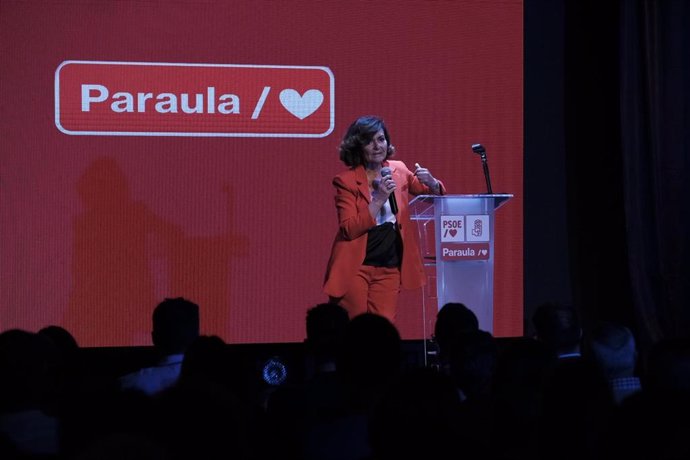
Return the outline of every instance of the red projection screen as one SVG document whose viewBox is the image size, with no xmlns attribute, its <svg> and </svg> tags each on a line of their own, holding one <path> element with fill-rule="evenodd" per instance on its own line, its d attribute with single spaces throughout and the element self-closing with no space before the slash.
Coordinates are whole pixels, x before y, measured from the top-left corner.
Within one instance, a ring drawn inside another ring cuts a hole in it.
<svg viewBox="0 0 690 460">
<path fill-rule="evenodd" d="M 3 1 L 0 13 L 2 143 L 0 199 L 0 327 L 36 330 L 53 323 L 68 328 L 83 346 L 149 346 L 152 308 L 165 297 L 185 296 L 201 305 L 202 333 L 219 335 L 228 343 L 302 342 L 306 309 L 327 299 L 320 289 L 337 224 L 331 178 L 344 169 L 336 149 L 347 127 L 358 116 L 372 114 L 385 118 L 398 159 L 410 166 L 420 162 L 445 183 L 450 194 L 486 192 L 480 159 L 469 147 L 478 141 L 486 147 L 494 193 L 512 193 L 516 196 L 498 212 L 495 248 L 494 336 L 522 335 L 523 81 L 522 0 L 414 0 L 373 2 L 328 0 L 174 1 Z M 402 292 L 397 323 L 403 339 L 422 339 L 421 290 Z"/>
</svg>

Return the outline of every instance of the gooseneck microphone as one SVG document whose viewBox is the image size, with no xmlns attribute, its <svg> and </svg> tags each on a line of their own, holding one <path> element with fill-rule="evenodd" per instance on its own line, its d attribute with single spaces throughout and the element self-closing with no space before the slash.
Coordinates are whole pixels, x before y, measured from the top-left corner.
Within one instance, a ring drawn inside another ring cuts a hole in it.
<svg viewBox="0 0 690 460">
<path fill-rule="evenodd" d="M 391 209 L 391 210 L 394 215 L 398 213 L 398 208 L 396 198 L 394 192 L 392 192 L 389 196 L 389 202 Z M 381 174 L 382 178 L 384 178 L 388 176 L 392 178 L 392 172 L 390 167 L 384 167 L 382 168 L 381 169 Z"/>
<path fill-rule="evenodd" d="M 471 148 L 472 148 L 473 152 L 480 155 L 483 167 L 483 170 L 487 187 L 487 194 L 493 194 L 492 190 L 489 172 L 486 154 L 486 150 L 482 144 L 472 144 Z"/>
</svg>

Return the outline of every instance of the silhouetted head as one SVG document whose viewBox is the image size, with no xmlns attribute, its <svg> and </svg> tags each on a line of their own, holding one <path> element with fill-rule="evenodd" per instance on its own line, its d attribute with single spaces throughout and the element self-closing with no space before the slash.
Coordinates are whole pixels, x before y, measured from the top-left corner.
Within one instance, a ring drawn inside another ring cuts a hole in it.
<svg viewBox="0 0 690 460">
<path fill-rule="evenodd" d="M 536 308 L 532 318 L 535 329 L 537 339 L 541 340 L 557 354 L 570 352 L 579 351 L 580 343 L 582 335 L 582 331 L 578 315 L 576 311 L 573 307 L 560 305 L 552 303 L 545 303 L 540 305 Z"/>
<path fill-rule="evenodd" d="M 359 384 L 375 386 L 384 383 L 400 371 L 401 349 L 401 338 L 396 328 L 387 318 L 371 313 L 365 313 L 356 316 L 350 320 L 345 329 L 342 347 L 338 362 L 338 371 L 342 373 L 346 379 Z"/>
<path fill-rule="evenodd" d="M 306 320 L 306 345 L 315 353 L 327 356 L 334 356 L 342 340 L 344 330 L 349 321 L 349 317 L 347 311 L 342 307 L 333 303 L 322 303 L 311 308 L 307 311 Z"/>
<path fill-rule="evenodd" d="M 0 411 L 5 410 L 11 411 L 16 410 L 37 409 L 42 398 L 50 388 L 55 369 L 59 362 L 57 351 L 52 341 L 45 336 L 18 329 L 11 329 L 0 333 Z"/>
<path fill-rule="evenodd" d="M 634 337 L 631 331 L 623 325 L 608 322 L 600 325 L 593 329 L 589 342 L 589 347 L 595 361 L 608 378 L 628 377 L 633 375 L 637 361 L 637 351 Z"/>
<path fill-rule="evenodd" d="M 55 325 L 50 325 L 39 330 L 38 333 L 47 337 L 52 340 L 55 345 L 62 353 L 67 354 L 71 353 L 77 350 L 79 346 L 75 338 L 69 331 L 62 327 Z"/>
<path fill-rule="evenodd" d="M 543 382 L 544 377 L 549 369 L 554 363 L 554 358 L 549 348 L 542 342 L 532 337 L 518 337 L 510 340 L 503 346 L 501 351 L 497 356 L 496 380 L 498 384 L 519 392 L 530 391 L 539 391 Z"/>
<path fill-rule="evenodd" d="M 448 349 L 450 342 L 456 336 L 475 332 L 479 330 L 479 325 L 477 317 L 468 307 L 461 303 L 447 303 L 437 312 L 436 322 L 434 328 L 434 339 L 438 345 L 440 353 L 444 353 L 444 348 Z"/>
<path fill-rule="evenodd" d="M 498 351 L 495 339 L 489 332 L 481 330 L 458 335 L 451 340 L 447 358 L 448 372 L 452 379 L 468 398 L 475 398 L 481 396 L 486 396 L 490 392 L 493 375 L 495 371 Z"/>
<path fill-rule="evenodd" d="M 155 308 L 152 319 L 153 323 L 152 339 L 155 346 L 167 354 L 183 353 L 188 346 L 199 336 L 199 309 L 198 305 L 181 297 L 166 299 Z"/>
</svg>

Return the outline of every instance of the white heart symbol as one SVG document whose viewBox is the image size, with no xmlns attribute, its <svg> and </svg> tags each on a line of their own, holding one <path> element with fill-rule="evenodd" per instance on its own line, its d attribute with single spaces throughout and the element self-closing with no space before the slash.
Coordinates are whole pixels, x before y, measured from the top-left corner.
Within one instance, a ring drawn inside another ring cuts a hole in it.
<svg viewBox="0 0 690 460">
<path fill-rule="evenodd" d="M 300 95 L 295 89 L 286 89 L 280 92 L 279 98 L 284 108 L 298 118 L 302 120 L 314 113 L 321 105 L 323 103 L 324 97 L 321 91 L 315 89 L 311 89 Z"/>
<path fill-rule="evenodd" d="M 487 250 L 485 249 L 483 249 L 480 251 L 481 255 L 485 255 L 487 254 Z"/>
</svg>

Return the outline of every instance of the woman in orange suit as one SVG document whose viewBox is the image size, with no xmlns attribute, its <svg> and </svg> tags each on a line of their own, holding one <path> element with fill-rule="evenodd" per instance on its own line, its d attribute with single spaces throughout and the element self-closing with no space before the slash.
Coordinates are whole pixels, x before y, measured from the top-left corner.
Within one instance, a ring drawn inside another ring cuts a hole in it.
<svg viewBox="0 0 690 460">
<path fill-rule="evenodd" d="M 401 288 L 412 289 L 421 287 L 425 281 L 421 257 L 416 238 L 416 229 L 410 221 L 408 205 L 410 195 L 431 194 L 441 195 L 445 192 L 444 186 L 426 169 L 416 163 L 414 173 L 402 162 L 389 159 L 395 151 L 383 120 L 373 116 L 363 116 L 351 124 L 339 148 L 340 159 L 350 168 L 333 178 L 339 228 L 334 241 L 325 277 L 324 290 L 331 302 L 338 303 L 347 310 L 351 318 L 361 313 L 368 312 L 379 314 L 393 321 L 396 315 L 398 294 Z"/>
</svg>

